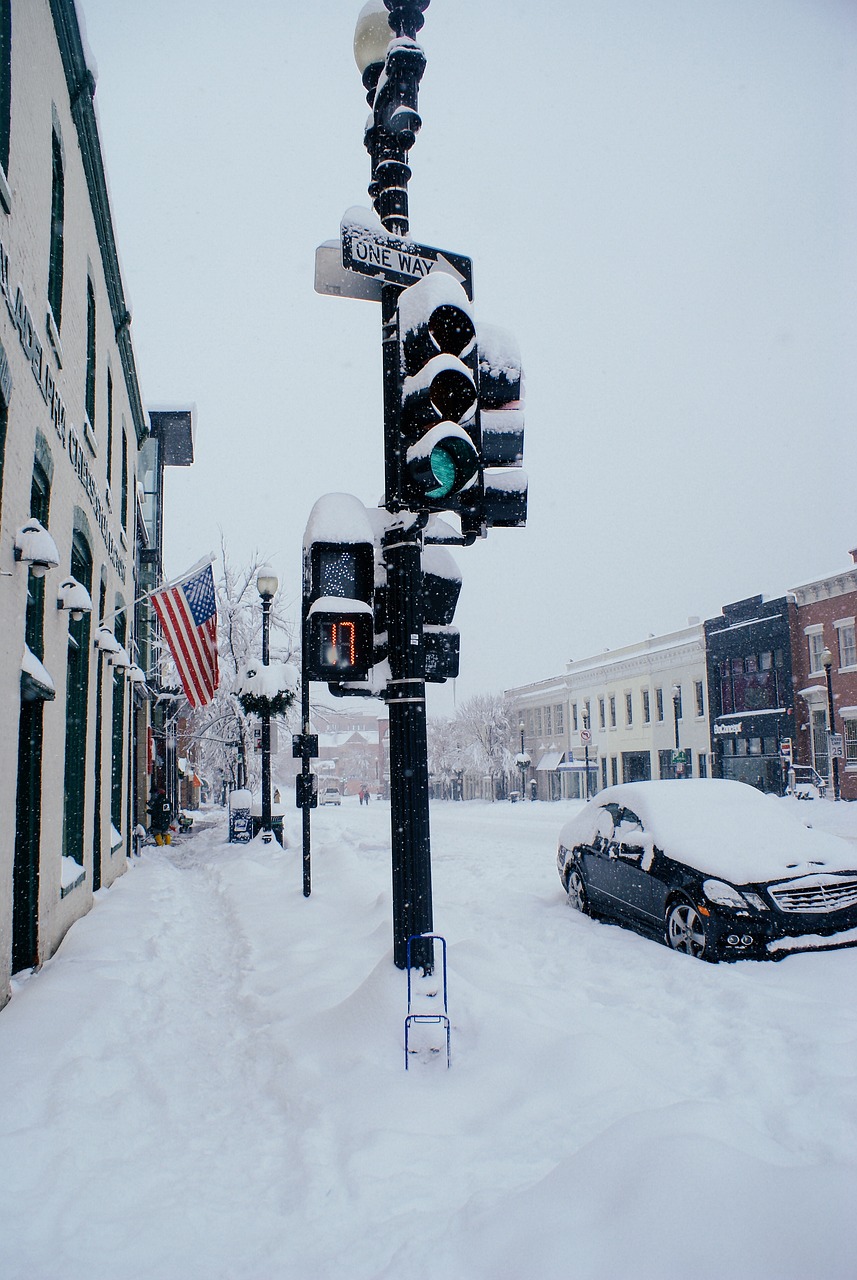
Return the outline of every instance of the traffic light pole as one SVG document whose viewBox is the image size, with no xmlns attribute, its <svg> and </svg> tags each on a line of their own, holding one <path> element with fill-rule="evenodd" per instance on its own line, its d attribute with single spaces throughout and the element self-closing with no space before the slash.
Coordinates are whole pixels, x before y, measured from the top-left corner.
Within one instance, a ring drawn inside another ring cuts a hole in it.
<svg viewBox="0 0 857 1280">
<path fill-rule="evenodd" d="M 383 545 L 387 574 L 388 612 L 388 654 L 391 672 L 386 695 L 389 714 L 394 964 L 401 969 L 407 967 L 408 938 L 433 931 L 426 722 L 421 575 L 421 527 L 413 523 L 409 526 L 396 526 L 386 534 Z M 432 962 L 431 943 L 415 944 L 411 948 L 411 965 L 430 971 Z"/>
<path fill-rule="evenodd" d="M 401 525 L 394 526 L 384 538 L 383 548 L 387 574 L 388 657 L 391 673 L 386 695 L 389 713 L 394 964 L 407 969 L 409 938 L 433 931 L 429 811 L 421 551 L 424 520 L 406 513 Z M 409 227 L 407 182 L 411 172 L 406 163 L 408 144 L 404 146 L 379 124 L 377 112 L 371 147 L 373 204 L 387 230 L 406 236 Z M 389 498 L 399 469 L 400 430 L 399 357 L 396 307 L 401 288 L 386 282 L 382 289 L 382 342 L 384 393 L 385 493 Z M 400 0 L 389 7 L 391 27 L 399 37 L 416 38 L 428 0 Z M 408 99 L 414 104 L 425 59 L 413 52 L 402 67 L 403 76 L 410 80 Z M 411 946 L 410 965 L 431 971 L 433 956 L 431 941 Z"/>
<path fill-rule="evenodd" d="M 387 580 L 387 619 L 388 657 L 391 673 L 386 693 L 389 715 L 394 964 L 401 969 L 408 966 L 408 938 L 433 931 L 426 719 L 425 662 L 422 584 L 422 531 L 426 519 L 405 512 L 401 523 L 392 527 L 383 538 L 383 550 Z M 391 492 L 398 462 L 395 451 L 400 447 L 399 416 L 399 351 L 395 309 L 401 289 L 388 283 L 382 289 L 382 322 L 385 440 L 385 473 L 387 494 Z M 432 958 L 431 942 L 412 945 L 411 964 L 430 971 Z"/>
</svg>

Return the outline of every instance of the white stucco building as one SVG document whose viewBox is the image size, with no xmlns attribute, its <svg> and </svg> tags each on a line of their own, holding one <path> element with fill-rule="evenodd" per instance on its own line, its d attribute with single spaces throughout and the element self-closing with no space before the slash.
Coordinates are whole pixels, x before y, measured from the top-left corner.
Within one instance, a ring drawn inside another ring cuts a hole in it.
<svg viewBox="0 0 857 1280">
<path fill-rule="evenodd" d="M 708 776 L 710 769 L 705 643 L 702 624 L 694 621 L 683 629 L 567 664 L 565 675 L 506 691 L 524 728 L 525 753 L 530 757 L 540 800 L 585 796 L 588 763 L 589 793 L 616 782 L 679 776 Z"/>
<path fill-rule="evenodd" d="M 131 666 L 137 523 L 137 455 L 147 427 L 137 379 L 93 103 L 95 85 L 81 41 L 73 0 L 0 0 L 0 622 L 0 702 L 7 717 L 0 741 L 0 1005 L 8 997 L 10 972 L 37 964 L 53 952 L 69 926 L 91 906 L 93 891 L 124 871 L 132 807 L 130 777 Z M 29 559 L 38 541 L 42 561 Z"/>
</svg>

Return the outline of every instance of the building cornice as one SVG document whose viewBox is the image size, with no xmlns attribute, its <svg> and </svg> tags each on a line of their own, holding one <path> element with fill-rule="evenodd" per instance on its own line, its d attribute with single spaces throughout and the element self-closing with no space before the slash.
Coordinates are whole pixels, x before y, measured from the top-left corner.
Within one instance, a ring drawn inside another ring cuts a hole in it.
<svg viewBox="0 0 857 1280">
<path fill-rule="evenodd" d="M 857 567 L 792 589 L 799 607 L 814 603 L 829 600 L 853 592 L 857 592 Z"/>
</svg>

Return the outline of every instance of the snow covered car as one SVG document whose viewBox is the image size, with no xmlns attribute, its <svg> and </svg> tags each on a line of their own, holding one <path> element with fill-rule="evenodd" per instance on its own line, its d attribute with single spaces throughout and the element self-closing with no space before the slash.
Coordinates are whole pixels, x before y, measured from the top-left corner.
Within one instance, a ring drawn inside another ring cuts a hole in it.
<svg viewBox="0 0 857 1280">
<path fill-rule="evenodd" d="M 320 805 L 341 805 L 341 793 L 338 787 L 329 785 L 322 789 L 320 800 Z"/>
<path fill-rule="evenodd" d="M 779 800 L 738 781 L 690 779 L 627 783 L 605 789 L 564 826 L 560 834 L 557 861 L 560 877 L 573 905 L 583 912 L 603 915 L 658 934 L 671 948 L 708 960 L 773 957 L 792 951 L 857 943 L 857 851 L 848 840 L 812 830 L 786 811 Z"/>
</svg>

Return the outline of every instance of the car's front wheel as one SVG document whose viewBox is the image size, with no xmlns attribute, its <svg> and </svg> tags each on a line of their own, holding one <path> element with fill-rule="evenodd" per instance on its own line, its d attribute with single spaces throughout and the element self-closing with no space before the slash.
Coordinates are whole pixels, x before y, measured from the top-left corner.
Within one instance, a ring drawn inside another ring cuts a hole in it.
<svg viewBox="0 0 857 1280">
<path fill-rule="evenodd" d="M 567 889 L 569 900 L 573 906 L 583 914 L 589 914 L 590 910 L 586 889 L 579 869 L 575 866 L 569 874 L 568 885 Z"/>
<path fill-rule="evenodd" d="M 676 900 L 667 909 L 665 925 L 667 943 L 673 949 L 700 958 L 715 960 L 710 936 L 704 919 L 692 904 L 684 900 Z"/>
</svg>

